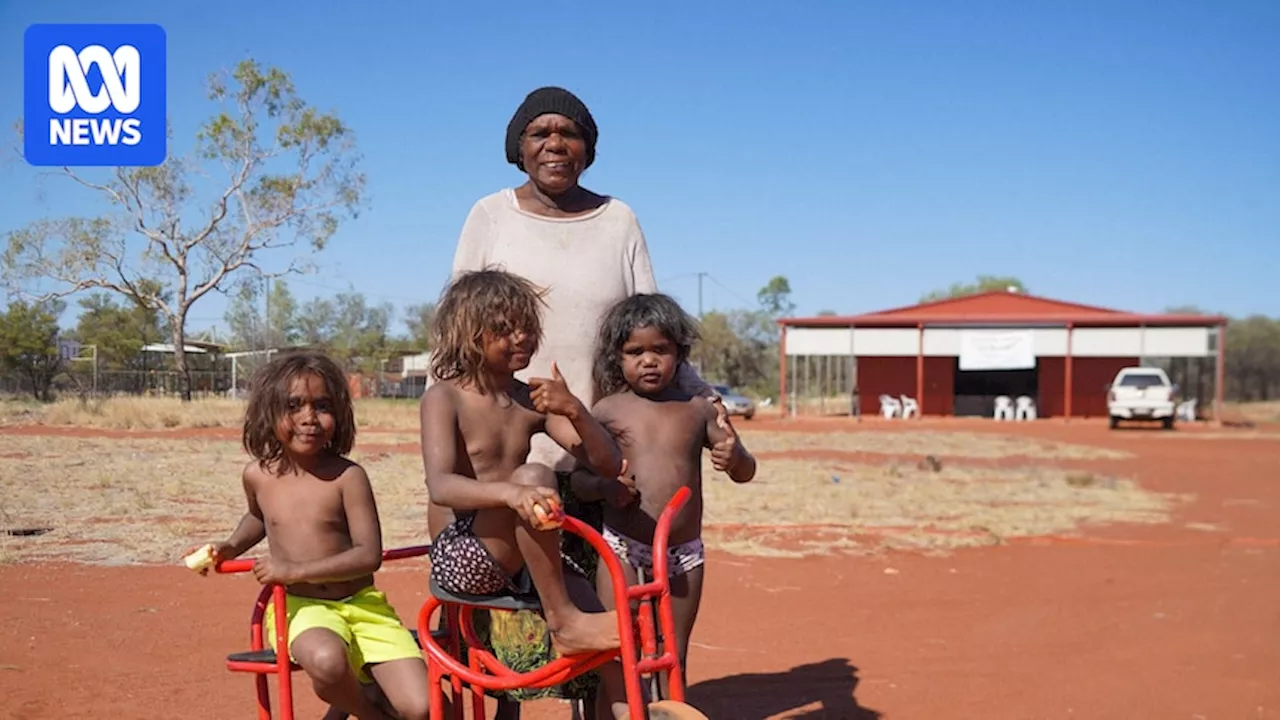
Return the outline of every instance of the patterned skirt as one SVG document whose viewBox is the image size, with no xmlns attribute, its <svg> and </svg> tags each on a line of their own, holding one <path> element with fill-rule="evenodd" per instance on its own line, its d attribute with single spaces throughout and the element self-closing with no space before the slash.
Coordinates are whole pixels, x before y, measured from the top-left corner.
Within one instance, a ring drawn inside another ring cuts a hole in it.
<svg viewBox="0 0 1280 720">
<path fill-rule="evenodd" d="M 504 664 L 516 672 L 531 672 L 558 658 L 559 654 L 553 649 L 545 621 L 541 614 L 533 611 L 501 611 L 489 612 L 477 610 L 473 613 L 475 629 L 482 642 Z M 576 677 L 562 685 L 541 689 L 520 689 L 497 693 L 498 697 L 506 697 L 519 702 L 546 698 L 585 699 L 592 697 L 599 681 L 597 673 L 591 672 Z M 594 587 L 599 554 L 584 540 L 571 532 L 563 532 L 561 540 L 561 554 L 568 566 L 582 570 Z M 559 489 L 566 513 L 593 527 L 598 531 L 602 530 L 603 510 L 601 503 L 584 503 L 573 497 L 567 472 L 556 472 Z"/>
</svg>

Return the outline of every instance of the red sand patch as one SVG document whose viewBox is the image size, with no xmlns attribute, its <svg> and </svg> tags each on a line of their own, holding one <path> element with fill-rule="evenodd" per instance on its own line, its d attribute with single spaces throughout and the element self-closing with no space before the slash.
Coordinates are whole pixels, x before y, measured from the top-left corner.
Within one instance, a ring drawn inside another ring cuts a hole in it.
<svg viewBox="0 0 1280 720">
<path fill-rule="evenodd" d="M 713 552 L 690 665 L 690 697 L 712 718 L 755 720 L 778 717 L 885 718 L 1265 718 L 1280 715 L 1280 613 L 1280 481 L 1280 443 L 1165 439 L 1140 432 L 1112 433 L 1096 425 L 1039 423 L 1005 432 L 1126 449 L 1139 457 L 1113 463 L 1153 490 L 1196 494 L 1197 501 L 1164 526 L 1114 526 L 1090 530 L 1080 538 L 1035 539 L 956 552 L 953 556 L 818 557 L 796 560 L 739 558 Z M 0 566 L 0 582 L 9 600 L 0 633 L 0 718 L 252 717 L 252 681 L 224 670 L 223 657 L 247 645 L 247 618 L 256 587 L 245 577 L 200 578 L 180 568 L 49 565 Z M 383 572 L 379 581 L 406 617 L 414 616 L 426 584 L 420 570 Z M 322 710 L 298 675 L 299 717 L 316 717 Z M 563 704 L 531 704 L 526 719 L 568 718 Z M 958 422 L 952 429 L 986 431 L 979 425 Z"/>
</svg>

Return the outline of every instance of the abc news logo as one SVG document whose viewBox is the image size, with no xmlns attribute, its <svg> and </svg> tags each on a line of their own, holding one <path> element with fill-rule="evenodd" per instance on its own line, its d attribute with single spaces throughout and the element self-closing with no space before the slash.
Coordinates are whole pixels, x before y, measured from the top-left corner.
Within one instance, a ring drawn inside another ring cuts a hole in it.
<svg viewBox="0 0 1280 720">
<path fill-rule="evenodd" d="M 78 53 L 68 45 L 58 45 L 49 54 L 49 105 L 53 112 L 64 116 L 77 108 L 86 113 L 99 114 L 111 107 L 121 114 L 130 114 L 137 110 L 141 101 L 140 55 L 136 47 L 123 44 L 112 53 L 100 45 L 90 45 Z M 134 118 L 51 118 L 49 122 L 50 145 L 137 145 L 142 139 L 141 120 Z M 101 88 L 95 93 L 90 90 L 87 74 L 92 67 L 98 68 L 102 78 Z"/>
<path fill-rule="evenodd" d="M 40 166 L 153 166 L 163 163 L 167 154 L 166 121 L 166 37 L 162 27 L 152 24 L 38 24 L 29 26 L 24 37 L 24 155 L 30 164 Z"/>
</svg>

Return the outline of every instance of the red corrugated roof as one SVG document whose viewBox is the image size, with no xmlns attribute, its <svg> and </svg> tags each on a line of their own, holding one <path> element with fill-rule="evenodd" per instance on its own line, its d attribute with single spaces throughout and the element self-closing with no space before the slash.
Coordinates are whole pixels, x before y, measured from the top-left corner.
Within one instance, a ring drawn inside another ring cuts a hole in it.
<svg viewBox="0 0 1280 720">
<path fill-rule="evenodd" d="M 1127 327 L 1146 325 L 1179 326 L 1209 326 L 1226 324 L 1223 316 L 1172 314 L 1140 314 L 1005 291 L 991 291 L 972 295 L 935 301 L 852 316 L 824 316 L 800 318 L 781 318 L 778 323 L 785 326 L 802 327 L 866 326 L 909 327 L 921 324 L 933 325 L 946 324 L 1070 324 L 1086 326 Z"/>
</svg>

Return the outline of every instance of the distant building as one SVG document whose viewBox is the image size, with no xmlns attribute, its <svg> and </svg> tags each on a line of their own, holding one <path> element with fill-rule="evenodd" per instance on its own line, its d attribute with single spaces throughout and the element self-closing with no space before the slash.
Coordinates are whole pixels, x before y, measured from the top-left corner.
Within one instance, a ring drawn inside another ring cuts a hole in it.
<svg viewBox="0 0 1280 720">
<path fill-rule="evenodd" d="M 1214 416 L 1221 417 L 1226 317 L 1215 316 L 1133 313 L 1003 291 L 995 291 L 858 315 L 780 319 L 780 397 L 786 399 L 788 390 L 798 391 L 806 381 L 799 367 L 815 356 L 850 364 L 860 413 L 877 414 L 881 394 L 916 398 L 922 415 L 991 415 L 996 395 L 1028 395 L 1036 401 L 1039 417 L 1068 416 L 1094 417 L 1107 415 L 1105 388 L 1120 368 L 1159 358 L 1216 358 Z"/>
</svg>

